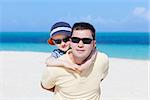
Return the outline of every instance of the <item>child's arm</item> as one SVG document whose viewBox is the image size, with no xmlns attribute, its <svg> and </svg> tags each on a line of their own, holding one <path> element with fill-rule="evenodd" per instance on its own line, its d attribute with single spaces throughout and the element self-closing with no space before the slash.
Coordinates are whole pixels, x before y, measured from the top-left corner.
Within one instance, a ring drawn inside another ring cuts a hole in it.
<svg viewBox="0 0 150 100">
<path fill-rule="evenodd" d="M 51 56 L 47 58 L 45 63 L 46 63 L 47 66 L 58 66 L 56 67 L 60 66 L 63 66 L 63 62 L 60 60 Z"/>
<path fill-rule="evenodd" d="M 68 68 L 74 70 L 75 70 L 75 66 L 74 68 L 75 65 L 74 64 L 67 61 L 62 60 L 52 57 L 48 57 L 46 61 L 46 64 L 49 68 L 50 66 L 63 67 Z"/>
</svg>

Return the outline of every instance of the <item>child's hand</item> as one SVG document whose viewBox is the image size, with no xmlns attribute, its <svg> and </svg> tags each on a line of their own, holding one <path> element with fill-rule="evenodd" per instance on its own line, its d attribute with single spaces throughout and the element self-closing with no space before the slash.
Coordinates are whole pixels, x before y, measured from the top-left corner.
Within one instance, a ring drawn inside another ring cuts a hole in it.
<svg viewBox="0 0 150 100">
<path fill-rule="evenodd" d="M 80 65 L 79 65 L 75 66 L 75 67 L 78 72 L 82 72 L 85 68 L 84 68 Z"/>
</svg>

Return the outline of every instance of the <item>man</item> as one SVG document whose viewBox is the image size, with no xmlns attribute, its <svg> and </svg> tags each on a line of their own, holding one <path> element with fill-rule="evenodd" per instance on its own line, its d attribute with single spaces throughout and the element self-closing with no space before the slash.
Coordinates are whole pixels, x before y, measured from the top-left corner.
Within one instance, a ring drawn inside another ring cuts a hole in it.
<svg viewBox="0 0 150 100">
<path fill-rule="evenodd" d="M 108 57 L 105 53 L 97 52 L 96 50 L 95 29 L 94 28 L 91 24 L 83 22 L 79 22 L 81 23 L 75 23 L 73 26 L 72 31 L 72 35 L 70 40 L 71 42 L 70 44 L 72 49 L 68 51 L 65 55 L 61 56 L 59 59 L 66 61 L 68 61 L 73 64 L 81 65 L 89 61 L 90 61 L 92 62 L 81 72 L 77 71 L 79 70 L 74 70 L 68 69 L 64 67 L 46 67 L 46 69 L 42 78 L 41 84 L 43 88 L 48 89 L 55 87 L 55 99 L 58 100 L 99 100 L 100 98 L 100 84 L 103 79 L 104 79 L 108 72 L 109 63 L 108 61 Z M 91 61 L 93 57 L 94 55 L 95 59 Z"/>
</svg>

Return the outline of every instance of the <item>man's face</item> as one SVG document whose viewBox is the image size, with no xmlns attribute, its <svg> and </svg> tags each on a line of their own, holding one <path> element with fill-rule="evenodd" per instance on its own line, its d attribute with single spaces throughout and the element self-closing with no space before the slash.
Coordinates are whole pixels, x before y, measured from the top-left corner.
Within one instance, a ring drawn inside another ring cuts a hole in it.
<svg viewBox="0 0 150 100">
<path fill-rule="evenodd" d="M 73 56 L 74 56 L 78 58 L 85 59 L 89 56 L 91 52 L 95 47 L 95 40 L 93 40 L 92 34 L 94 34 L 90 31 L 92 30 L 84 29 L 86 30 L 74 30 L 72 35 L 70 44 L 72 49 Z"/>
</svg>

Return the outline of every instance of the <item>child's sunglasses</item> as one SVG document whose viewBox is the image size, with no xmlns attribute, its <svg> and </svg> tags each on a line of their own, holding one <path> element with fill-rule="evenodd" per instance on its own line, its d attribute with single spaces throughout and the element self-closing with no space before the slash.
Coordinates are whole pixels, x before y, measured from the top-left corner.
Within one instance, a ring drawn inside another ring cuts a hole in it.
<svg viewBox="0 0 150 100">
<path fill-rule="evenodd" d="M 86 44 L 90 44 L 91 43 L 93 39 L 89 38 L 81 38 L 75 37 L 71 37 L 71 41 L 74 43 L 79 43 L 81 39 L 83 43 Z"/>
<path fill-rule="evenodd" d="M 67 42 L 69 41 L 69 37 L 67 37 L 63 39 L 53 39 L 54 43 L 57 44 L 61 44 L 62 42 L 62 41 L 66 43 Z"/>
</svg>

